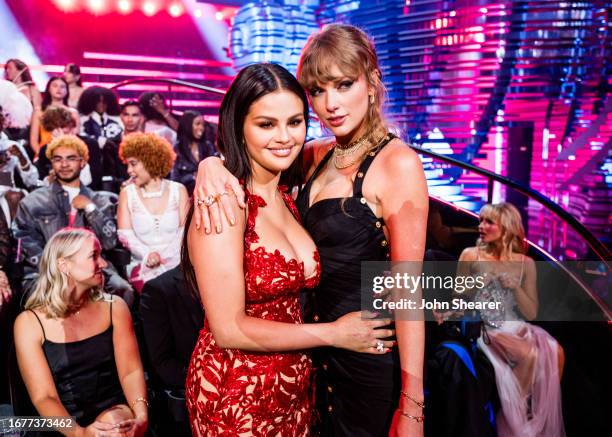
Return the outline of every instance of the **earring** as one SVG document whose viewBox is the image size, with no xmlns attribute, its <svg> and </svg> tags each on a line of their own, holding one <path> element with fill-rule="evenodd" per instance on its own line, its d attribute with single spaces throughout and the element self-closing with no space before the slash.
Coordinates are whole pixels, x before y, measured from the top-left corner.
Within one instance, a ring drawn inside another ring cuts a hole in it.
<svg viewBox="0 0 612 437">
<path fill-rule="evenodd" d="M 370 94 L 369 96 L 369 100 L 370 104 L 374 104 L 375 99 L 374 95 Z"/>
</svg>

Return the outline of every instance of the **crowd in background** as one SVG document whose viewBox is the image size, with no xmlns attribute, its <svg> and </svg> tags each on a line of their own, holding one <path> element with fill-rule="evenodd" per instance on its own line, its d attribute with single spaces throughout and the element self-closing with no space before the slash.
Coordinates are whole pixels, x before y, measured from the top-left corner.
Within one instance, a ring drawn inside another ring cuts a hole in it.
<svg viewBox="0 0 612 437">
<path fill-rule="evenodd" d="M 103 294 L 122 296 L 134 318 L 145 362 L 160 370 L 149 373 L 159 388 L 182 391 L 184 385 L 180 377 L 193 344 L 184 345 L 185 364 L 175 365 L 173 343 L 165 342 L 162 331 L 171 332 L 164 318 L 169 306 L 162 304 L 154 282 L 143 290 L 144 283 L 166 273 L 172 278 L 181 276 L 178 267 L 183 227 L 199 161 L 217 153 L 215 147 L 216 125 L 205 120 L 200 112 L 188 111 L 181 114 L 170 110 L 162 94 L 155 92 L 145 92 L 136 100 L 121 102 L 111 89 L 98 86 L 83 87 L 79 66 L 68 63 L 62 75 L 50 77 L 42 93 L 34 82 L 28 66 L 16 58 L 4 62 L 4 80 L 0 81 L 0 305 L 3 356 L 10 354 L 12 326 L 16 316 L 30 298 L 41 275 L 40 267 L 46 245 L 61 230 L 68 227 L 89 229 L 100 247 L 100 257 L 110 260 L 99 267 L 104 277 Z M 194 315 L 192 334 L 178 340 L 183 344 L 187 338 L 193 343 L 203 316 L 199 303 L 190 301 L 187 310 Z M 9 404 L 19 390 L 12 379 L 7 390 L 1 393 L 0 404 Z M 183 286 L 178 294 L 187 299 L 195 299 Z M 147 357 L 145 337 L 150 339 L 151 361 Z M 7 370 L 4 361 L 0 366 L 4 380 Z M 51 330 L 42 317 L 43 333 Z M 173 280 L 171 289 L 180 288 L 180 283 Z M 155 332 L 146 337 L 144 331 Z"/>
</svg>

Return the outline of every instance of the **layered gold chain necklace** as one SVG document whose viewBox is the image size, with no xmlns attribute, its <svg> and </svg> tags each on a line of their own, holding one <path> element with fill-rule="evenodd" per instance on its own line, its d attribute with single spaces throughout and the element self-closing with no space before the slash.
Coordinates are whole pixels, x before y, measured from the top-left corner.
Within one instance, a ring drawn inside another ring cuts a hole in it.
<svg viewBox="0 0 612 437">
<path fill-rule="evenodd" d="M 362 136 L 362 137 L 346 146 L 340 146 L 337 142 L 334 147 L 333 158 L 334 166 L 338 169 L 345 169 L 357 163 L 363 156 L 367 150 L 367 146 L 369 143 L 367 135 Z"/>
</svg>

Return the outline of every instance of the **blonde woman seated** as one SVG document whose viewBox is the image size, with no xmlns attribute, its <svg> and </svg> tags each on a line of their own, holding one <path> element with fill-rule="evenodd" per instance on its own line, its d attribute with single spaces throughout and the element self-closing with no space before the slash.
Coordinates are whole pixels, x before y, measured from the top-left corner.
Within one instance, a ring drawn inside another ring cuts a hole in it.
<svg viewBox="0 0 612 437">
<path fill-rule="evenodd" d="M 165 178 L 173 166 L 175 155 L 170 144 L 164 139 L 152 133 L 134 133 L 125 137 L 120 146 L 119 155 L 126 164 L 131 183 L 125 186 L 120 193 L 118 209 L 118 235 L 121 242 L 132 253 L 132 262 L 128 268 L 128 273 L 133 286 L 140 292 L 145 282 L 178 265 L 180 260 L 180 250 L 185 220 L 189 205 L 189 197 L 183 185 Z"/>
<path fill-rule="evenodd" d="M 485 333 L 477 342 L 494 366 L 497 386 L 502 407 L 497 417 L 498 433 L 500 437 L 523 436 L 527 437 L 546 436 L 565 436 L 561 405 L 560 379 L 564 361 L 563 350 L 554 338 L 543 329 L 524 321 L 535 319 L 538 311 L 538 299 L 536 285 L 536 268 L 533 259 L 525 255 L 526 249 L 524 229 L 519 211 L 510 203 L 486 204 L 480 212 L 479 238 L 476 247 L 465 248 L 460 257 L 458 275 L 482 275 L 486 285 L 476 291 L 473 297 L 475 301 L 499 303 L 496 309 L 480 310 L 485 326 Z"/>
<path fill-rule="evenodd" d="M 102 270 L 108 264 L 100 255 L 101 245 L 92 232 L 79 228 L 64 228 L 56 233 L 46 245 L 40 261 L 40 276 L 32 293 L 26 302 L 24 311 L 17 317 L 15 324 L 15 344 L 19 368 L 33 404 L 40 416 L 74 416 L 78 425 L 74 428 L 57 430 L 69 436 L 129 435 L 144 436 L 148 422 L 146 392 L 143 369 L 128 307 L 119 297 L 102 294 L 103 280 Z"/>
</svg>

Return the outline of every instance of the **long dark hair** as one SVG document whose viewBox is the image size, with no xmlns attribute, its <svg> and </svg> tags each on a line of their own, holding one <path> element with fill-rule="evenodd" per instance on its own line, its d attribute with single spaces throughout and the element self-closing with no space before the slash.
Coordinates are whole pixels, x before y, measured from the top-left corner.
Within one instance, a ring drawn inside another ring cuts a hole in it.
<svg viewBox="0 0 612 437">
<path fill-rule="evenodd" d="M 189 156 L 191 143 L 196 142 L 201 142 L 205 141 L 204 135 L 199 141 L 193 135 L 193 120 L 202 115 L 196 111 L 189 110 L 184 112 L 179 121 L 179 125 L 177 131 L 177 149 L 180 154 L 184 156 Z"/>
<path fill-rule="evenodd" d="M 77 106 L 78 112 L 84 115 L 88 115 L 94 112 L 97 104 L 101 99 L 106 103 L 107 107 L 106 114 L 113 116 L 118 116 L 120 113 L 120 108 L 117 97 L 113 91 L 107 88 L 96 86 L 85 88 L 79 99 Z"/>
<path fill-rule="evenodd" d="M 21 82 L 34 82 L 31 74 L 29 68 L 26 63 L 18 59 L 12 58 L 5 61 L 5 69 L 9 62 L 13 62 L 18 70 L 21 71 L 19 75 Z"/>
<path fill-rule="evenodd" d="M 76 83 L 79 87 L 82 87 L 82 80 L 80 76 L 81 74 L 80 67 L 74 63 L 70 63 L 66 65 L 65 69 L 66 69 L 72 74 L 75 76 L 78 76 Z"/>
<path fill-rule="evenodd" d="M 273 92 L 281 90 L 287 90 L 299 97 L 303 104 L 303 111 L 304 121 L 307 127 L 309 118 L 308 105 L 306 94 L 295 77 L 283 67 L 277 64 L 259 63 L 246 67 L 239 72 L 226 93 L 220 107 L 219 114 L 219 127 L 217 141 L 217 148 L 225 157 L 224 165 L 232 175 L 248 184 L 252 176 L 252 171 L 244 140 L 243 128 L 246 117 L 253 103 L 264 96 Z M 183 241 L 181 252 L 181 268 L 184 274 L 186 282 L 194 293 L 199 297 L 195 272 L 190 260 L 187 241 L 188 232 L 193 214 L 193 201 L 185 222 Z M 292 187 L 300 183 L 302 179 L 302 151 L 292 164 L 281 176 L 281 184 Z"/>
<path fill-rule="evenodd" d="M 43 111 L 52 103 L 52 98 L 50 94 L 50 88 L 52 83 L 56 81 L 62 81 L 66 88 L 66 94 L 62 101 L 64 105 L 68 106 L 69 92 L 69 85 L 63 77 L 59 76 L 54 76 L 48 81 L 43 94 L 41 107 Z"/>
</svg>

